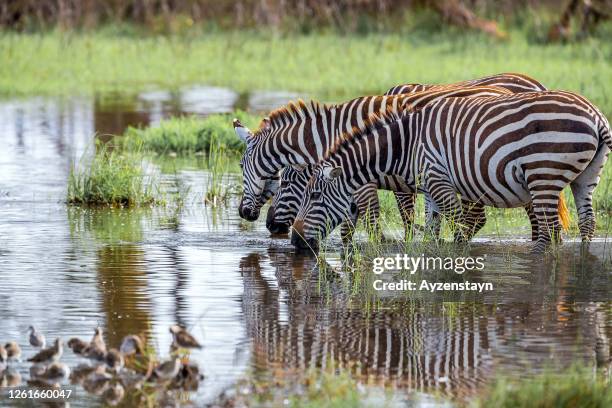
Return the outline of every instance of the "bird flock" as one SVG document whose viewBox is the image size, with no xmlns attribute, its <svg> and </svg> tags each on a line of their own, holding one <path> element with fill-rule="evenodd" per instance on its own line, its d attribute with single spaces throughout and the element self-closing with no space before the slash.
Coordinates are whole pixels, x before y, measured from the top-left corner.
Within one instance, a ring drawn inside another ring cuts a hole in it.
<svg viewBox="0 0 612 408">
<path fill-rule="evenodd" d="M 71 370 L 69 366 L 61 361 L 64 350 L 63 338 L 56 338 L 51 346 L 47 347 L 45 336 L 31 325 L 28 330 L 28 343 L 39 351 L 25 360 L 32 364 L 29 371 L 30 377 L 28 385 L 44 388 L 60 388 L 60 383 L 67 379 L 74 385 L 79 384 L 89 393 L 103 397 L 108 405 L 117 405 L 124 397 L 127 389 L 140 389 L 150 385 L 155 387 L 162 386 L 172 389 L 181 389 L 192 390 L 197 389 L 200 380 L 204 378 L 196 364 L 189 361 L 189 350 L 202 348 L 201 344 L 183 327 L 174 324 L 169 330 L 173 338 L 168 359 L 160 361 L 148 350 L 142 338 L 137 335 L 128 335 L 123 338 L 118 348 L 108 348 L 104 338 L 102 328 L 97 327 L 91 340 L 87 341 L 76 337 L 70 338 L 66 344 L 73 353 L 86 361 L 79 364 Z M 22 349 L 15 340 L 0 346 L 0 387 L 15 387 L 21 384 L 21 374 L 14 368 L 15 363 L 21 361 Z"/>
</svg>

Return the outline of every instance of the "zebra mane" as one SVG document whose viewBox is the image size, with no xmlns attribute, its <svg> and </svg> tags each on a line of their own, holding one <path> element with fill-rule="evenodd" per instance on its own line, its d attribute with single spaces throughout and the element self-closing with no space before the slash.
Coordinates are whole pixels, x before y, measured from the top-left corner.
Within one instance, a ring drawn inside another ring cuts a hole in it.
<svg viewBox="0 0 612 408">
<path fill-rule="evenodd" d="M 322 116 L 324 112 L 329 113 L 330 110 L 339 109 L 346 104 L 351 103 L 360 97 L 340 104 L 326 104 L 313 100 L 306 102 L 301 99 L 295 101 L 291 101 L 286 105 L 271 112 L 268 117 L 261 122 L 256 135 L 261 132 L 266 128 L 265 123 L 267 119 L 270 129 L 279 129 L 289 124 L 297 122 L 307 118 L 315 120 Z M 385 100 L 385 111 L 393 110 L 394 98 L 400 98 L 395 94 L 394 96 L 387 96 Z M 370 120 L 365 122 L 372 121 L 370 117 Z"/>
<path fill-rule="evenodd" d="M 314 118 L 321 114 L 322 111 L 328 109 L 328 105 L 313 100 L 306 102 L 299 98 L 297 101 L 291 101 L 286 105 L 271 112 L 267 119 L 269 120 L 271 128 L 275 129 L 283 126 L 288 122 L 292 122 L 297 121 L 304 117 L 309 117 Z M 260 124 L 259 128 L 261 131 L 264 127 L 265 118 Z"/>
<path fill-rule="evenodd" d="M 351 144 L 354 143 L 375 131 L 379 130 L 390 123 L 398 120 L 402 118 L 402 114 L 398 113 L 390 112 L 383 113 L 371 114 L 368 119 L 364 121 L 364 125 L 360 127 L 353 126 L 352 131 L 344 132 L 325 153 L 323 157 L 323 161 L 327 159 L 332 155 L 336 153 Z"/>
</svg>

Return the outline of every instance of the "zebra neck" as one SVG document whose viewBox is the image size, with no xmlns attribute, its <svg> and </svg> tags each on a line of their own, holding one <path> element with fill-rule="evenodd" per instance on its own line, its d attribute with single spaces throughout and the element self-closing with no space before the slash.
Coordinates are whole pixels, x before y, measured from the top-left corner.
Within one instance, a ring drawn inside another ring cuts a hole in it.
<svg viewBox="0 0 612 408">
<path fill-rule="evenodd" d="M 333 167 L 342 167 L 344 176 L 345 188 L 351 193 L 368 183 L 376 181 L 387 175 L 397 175 L 403 177 L 409 185 L 414 184 L 414 171 L 416 163 L 415 159 L 417 143 L 417 138 L 420 119 L 412 114 L 384 125 L 378 126 L 363 136 L 357 137 L 350 143 L 345 145 L 329 159 Z"/>
<path fill-rule="evenodd" d="M 282 116 L 283 121 L 275 124 L 278 128 L 269 139 L 264 151 L 277 152 L 275 157 L 270 157 L 282 167 L 293 164 L 315 164 L 324 158 L 325 154 L 345 132 L 350 133 L 357 129 L 363 129 L 373 115 L 399 111 L 404 96 L 367 96 L 354 99 L 345 103 L 330 106 L 313 102 L 302 104 Z"/>
</svg>

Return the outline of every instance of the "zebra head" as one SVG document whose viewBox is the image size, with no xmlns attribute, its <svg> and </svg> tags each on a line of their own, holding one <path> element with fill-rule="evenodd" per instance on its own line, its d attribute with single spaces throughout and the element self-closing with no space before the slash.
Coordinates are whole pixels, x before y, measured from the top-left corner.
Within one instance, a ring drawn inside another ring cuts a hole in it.
<svg viewBox="0 0 612 408">
<path fill-rule="evenodd" d="M 239 207 L 239 215 L 244 219 L 250 221 L 254 221 L 258 219 L 261 208 L 271 196 L 275 194 L 278 187 L 278 176 L 277 172 L 270 172 L 254 160 L 255 153 L 265 133 L 269 130 L 268 122 L 265 118 L 257 135 L 254 135 L 248 128 L 242 125 L 238 119 L 234 119 L 233 123 L 235 131 L 239 138 L 246 143 L 246 148 L 240 162 L 243 176 L 243 195 Z"/>
<path fill-rule="evenodd" d="M 308 183 L 314 171 L 314 165 L 292 165 L 286 167 L 282 172 L 280 180 L 280 187 L 275 195 L 271 205 L 268 210 L 266 221 L 266 228 L 273 234 L 287 234 L 296 217 L 304 197 L 304 192 Z"/>
<path fill-rule="evenodd" d="M 291 239 L 292 244 L 300 249 L 306 249 L 317 250 L 319 241 L 323 239 L 336 227 L 342 222 L 347 219 L 356 224 L 358 209 L 346 182 L 343 178 L 343 169 L 327 162 L 322 162 L 315 167 L 313 175 L 306 187 L 302 206 L 298 213 L 294 223 Z"/>
</svg>

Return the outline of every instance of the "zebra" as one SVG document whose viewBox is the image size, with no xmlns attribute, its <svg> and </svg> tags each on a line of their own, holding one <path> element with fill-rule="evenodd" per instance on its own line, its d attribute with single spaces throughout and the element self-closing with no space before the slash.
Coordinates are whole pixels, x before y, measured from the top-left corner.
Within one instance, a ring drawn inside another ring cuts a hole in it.
<svg viewBox="0 0 612 408">
<path fill-rule="evenodd" d="M 309 166 L 289 166 L 284 169 L 281 178 L 280 188 L 269 207 L 266 219 L 266 226 L 271 233 L 278 234 L 286 234 L 295 219 L 301 203 L 306 185 L 311 176 L 314 164 Z M 437 92 L 447 91 L 450 87 L 474 87 L 480 85 L 497 86 L 515 93 L 546 90 L 544 86 L 536 80 L 525 75 L 513 73 L 503 73 L 478 79 L 447 85 L 405 84 L 396 86 L 388 90 L 385 95 L 413 94 L 429 91 L 423 98 L 414 100 L 412 105 L 421 106 L 436 99 L 440 96 Z M 366 225 L 376 227 L 380 209 L 376 189 L 388 189 L 394 191 L 402 219 L 408 221 L 404 223 L 406 228 L 411 225 L 414 196 L 413 192 L 405 192 L 405 188 L 400 190 L 394 187 L 403 183 L 400 179 L 394 176 L 386 176 L 379 181 L 377 187 L 373 182 L 354 192 L 359 215 L 368 214 Z M 427 224 L 433 231 L 433 235 L 439 235 L 440 221 L 438 214 L 429 210 L 431 206 L 426 205 Z M 530 207 L 526 208 L 532 227 L 532 240 L 537 239 L 537 222 Z M 352 229 L 349 224 L 343 223 L 341 235 L 344 242 L 349 241 Z M 408 237 L 411 232 L 407 228 L 404 234 Z M 466 203 L 466 210 L 471 207 Z"/>
<path fill-rule="evenodd" d="M 243 174 L 243 195 L 239 208 L 239 215 L 246 220 L 253 221 L 257 219 L 261 208 L 265 202 L 261 194 L 272 177 L 276 177 L 280 170 L 289 165 L 303 165 L 316 163 L 343 132 L 364 126 L 369 116 L 375 113 L 398 112 L 403 109 L 405 96 L 369 96 L 357 98 L 342 104 L 334 105 L 327 105 L 312 101 L 308 103 L 303 101 L 293 102 L 271 113 L 269 118 L 263 120 L 258 131 L 254 134 L 235 119 L 234 126 L 237 135 L 248 144 L 240 163 Z M 412 221 L 406 218 L 404 222 L 408 224 Z"/>
<path fill-rule="evenodd" d="M 267 213 L 266 226 L 271 233 L 278 234 L 287 234 L 296 216 L 303 198 L 303 191 L 313 173 L 314 165 L 310 165 L 300 168 L 289 166 L 282 171 L 280 182 L 280 187 L 274 197 Z M 360 188 L 355 192 L 354 196 L 358 209 L 359 216 L 366 217 L 366 226 L 373 228 L 375 233 L 380 233 L 378 225 L 378 218 L 380 211 L 380 207 L 377 195 L 377 189 L 386 189 L 394 192 L 398 207 L 403 219 L 411 220 L 407 224 L 411 224 L 414 204 L 414 192 L 405 186 L 403 179 L 397 176 L 385 176 L 373 183 L 369 183 Z M 351 241 L 354 230 L 352 222 L 344 222 L 341 226 L 341 235 L 344 246 Z M 408 238 L 411 231 L 405 230 L 405 234 Z"/>
<path fill-rule="evenodd" d="M 538 81 L 526 75 L 517 73 L 501 73 L 486 77 L 454 83 L 453 86 L 460 87 L 489 86 L 498 86 L 509 90 L 514 93 L 518 93 L 538 91 L 547 91 L 546 87 Z M 435 90 L 440 87 L 445 87 L 445 85 L 418 84 L 413 83 L 409 84 L 398 85 L 391 88 L 384 95 L 394 95 L 420 92 L 424 91 Z"/>
<path fill-rule="evenodd" d="M 538 237 L 533 248 L 534 253 L 545 251 L 552 239 L 559 236 L 559 199 L 564 186 L 570 185 L 578 211 L 580 232 L 584 242 L 591 241 L 595 230 L 595 218 L 592 206 L 592 194 L 612 146 L 610 126 L 604 115 L 588 100 L 574 93 L 562 91 L 538 92 L 486 97 L 441 99 L 418 110 L 400 116 L 386 115 L 370 123 L 367 127 L 341 139 L 327 153 L 325 159 L 318 164 L 307 186 L 305 199 L 293 225 L 292 242 L 296 247 L 316 249 L 320 238 L 325 236 L 346 217 L 355 218 L 356 206 L 352 197 L 353 192 L 362 185 L 385 174 L 401 175 L 410 186 L 417 186 L 419 176 L 436 205 L 446 217 L 456 222 L 455 241 L 467 241 L 485 224 L 484 210 L 469 220 L 462 219 L 462 209 L 456 194 L 480 207 L 487 206 L 506 208 L 531 205 L 539 226 Z"/>
</svg>

